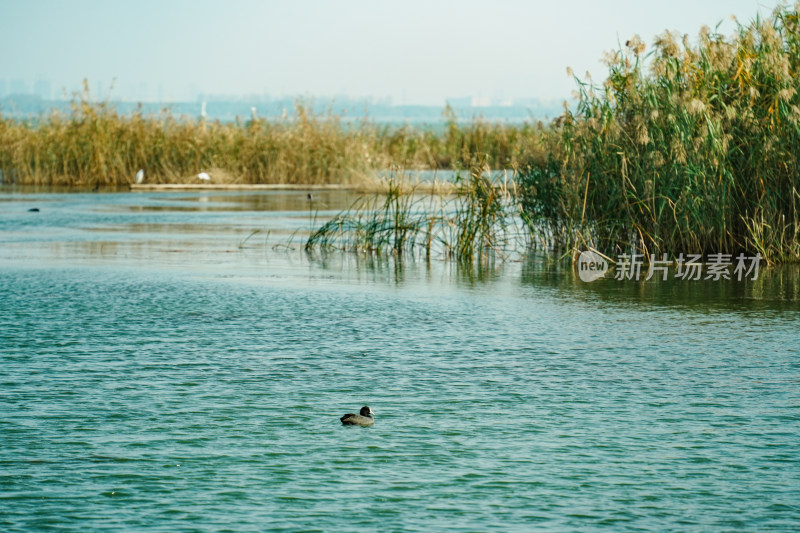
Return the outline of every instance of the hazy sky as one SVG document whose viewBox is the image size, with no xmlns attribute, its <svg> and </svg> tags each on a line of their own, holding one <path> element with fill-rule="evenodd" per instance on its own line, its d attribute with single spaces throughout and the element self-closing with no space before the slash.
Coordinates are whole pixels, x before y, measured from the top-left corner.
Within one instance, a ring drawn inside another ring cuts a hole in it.
<svg viewBox="0 0 800 533">
<path fill-rule="evenodd" d="M 442 104 L 446 98 L 459 97 L 568 99 L 575 83 L 565 75 L 567 65 L 581 75 L 588 69 L 598 80 L 604 77 L 601 55 L 638 32 L 649 45 L 655 35 L 669 28 L 695 36 L 703 23 L 713 27 L 722 20 L 721 33 L 732 33 L 731 13 L 746 23 L 758 13 L 769 14 L 777 3 L 748 0 L 674 0 L 653 2 L 645 0 L 479 1 L 381 1 L 131 0 L 0 0 L 0 84 L 24 83 L 32 90 L 36 79 L 49 79 L 55 97 L 62 87 L 73 89 L 86 77 L 94 90 L 107 87 L 116 78 L 116 98 L 182 100 L 204 93 L 332 96 L 337 95 L 391 97 L 394 103 Z"/>
</svg>

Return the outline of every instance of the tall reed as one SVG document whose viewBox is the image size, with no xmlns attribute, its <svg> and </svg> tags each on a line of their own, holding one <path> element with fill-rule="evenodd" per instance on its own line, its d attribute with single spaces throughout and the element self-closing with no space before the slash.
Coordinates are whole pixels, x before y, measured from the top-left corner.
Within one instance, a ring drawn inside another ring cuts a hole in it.
<svg viewBox="0 0 800 533">
<path fill-rule="evenodd" d="M 608 254 L 637 250 L 647 255 L 667 253 L 759 253 L 769 261 L 800 260 L 800 31 L 797 8 L 778 7 L 770 17 L 739 26 L 735 36 L 729 39 L 704 27 L 695 43 L 668 32 L 656 38 L 652 52 L 645 54 L 645 44 L 636 36 L 626 43 L 626 48 L 607 55 L 608 77 L 602 85 L 578 80 L 579 96 L 576 112 L 565 111 L 559 122 L 560 151 L 552 153 L 546 162 L 529 166 L 520 182 L 523 206 L 531 227 L 545 236 L 549 244 L 561 249 L 593 247 Z"/>
</svg>

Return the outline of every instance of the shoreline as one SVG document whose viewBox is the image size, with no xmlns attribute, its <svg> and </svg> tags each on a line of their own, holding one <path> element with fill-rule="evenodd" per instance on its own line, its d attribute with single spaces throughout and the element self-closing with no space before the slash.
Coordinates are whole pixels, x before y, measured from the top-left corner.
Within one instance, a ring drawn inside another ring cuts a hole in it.
<svg viewBox="0 0 800 533">
<path fill-rule="evenodd" d="M 130 184 L 129 187 L 131 191 L 145 190 L 149 191 L 160 190 L 296 190 L 300 191 L 305 190 L 358 190 L 367 188 L 362 185 L 330 184 L 209 184 L 205 183 L 199 184 L 173 183 L 165 184 Z"/>
<path fill-rule="evenodd" d="M 195 190 L 216 191 L 348 191 L 368 193 L 382 192 L 389 188 L 389 184 L 381 182 L 361 184 L 215 184 L 201 183 L 195 184 L 179 183 L 157 184 L 129 184 L 130 192 L 143 191 L 153 192 L 160 191 L 191 191 Z M 438 193 L 445 194 L 453 192 L 455 185 L 447 182 L 416 182 L 409 184 L 402 184 L 403 188 L 407 187 L 410 191 L 422 193 Z"/>
</svg>

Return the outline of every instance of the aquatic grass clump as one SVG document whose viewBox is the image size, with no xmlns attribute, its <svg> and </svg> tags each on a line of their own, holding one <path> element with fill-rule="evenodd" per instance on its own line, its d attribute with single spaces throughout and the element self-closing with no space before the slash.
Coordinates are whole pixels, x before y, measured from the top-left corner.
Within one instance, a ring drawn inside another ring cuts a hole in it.
<svg viewBox="0 0 800 533">
<path fill-rule="evenodd" d="M 419 184 L 410 184 L 394 176 L 387 181 L 385 191 L 359 199 L 353 206 L 321 226 L 310 235 L 306 243 L 306 250 L 335 250 L 380 256 L 440 258 L 465 263 L 487 263 L 527 248 L 523 243 L 528 236 L 519 222 L 519 207 L 507 184 L 494 182 L 484 167 L 472 167 L 468 178 L 459 178 L 450 193 L 442 194 L 432 189 L 426 193 L 420 191 Z"/>
<path fill-rule="evenodd" d="M 467 180 L 457 181 L 458 193 L 454 200 L 454 208 L 451 217 L 447 220 L 448 226 L 455 229 L 455 235 L 454 246 L 447 247 L 450 257 L 462 261 L 471 262 L 476 260 L 481 263 L 494 256 L 503 255 L 508 251 L 520 251 L 511 241 L 520 236 L 520 229 L 517 223 L 518 217 L 518 205 L 507 181 L 496 183 L 490 178 L 491 174 L 488 165 L 472 167 Z"/>
<path fill-rule="evenodd" d="M 659 36 L 649 54 L 638 36 L 627 42 L 625 48 L 607 55 L 609 74 L 602 86 L 580 80 L 577 111 L 566 110 L 558 124 L 562 148 L 544 163 L 532 165 L 521 174 L 522 203 L 531 228 L 543 234 L 551 245 L 562 250 L 592 247 L 611 255 L 636 250 L 646 256 L 685 253 L 758 253 L 771 262 L 800 260 L 800 27 L 797 8 L 780 7 L 767 19 L 757 19 L 748 25 L 739 25 L 735 37 L 728 39 L 703 27 L 695 44 L 670 32 Z"/>
<path fill-rule="evenodd" d="M 389 254 L 402 255 L 409 249 L 413 249 L 418 232 L 423 222 L 421 213 L 425 210 L 426 197 L 415 195 L 414 190 L 407 190 L 397 180 L 389 179 L 385 193 L 360 198 L 348 209 L 312 232 L 306 242 L 306 250 L 317 248 L 326 250 L 335 249 L 346 251 L 374 253 L 380 255 Z"/>
</svg>

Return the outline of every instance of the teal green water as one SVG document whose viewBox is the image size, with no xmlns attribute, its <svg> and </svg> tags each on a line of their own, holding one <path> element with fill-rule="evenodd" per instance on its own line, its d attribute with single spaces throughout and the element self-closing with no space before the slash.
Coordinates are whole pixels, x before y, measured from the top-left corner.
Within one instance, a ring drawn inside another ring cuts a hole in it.
<svg viewBox="0 0 800 533">
<path fill-rule="evenodd" d="M 794 268 L 767 270 L 757 281 L 636 283 L 605 280 L 586 285 L 570 273 L 534 260 L 474 272 L 443 263 L 368 261 L 351 256 L 311 257 L 273 245 L 309 225 L 303 195 L 73 195 L 0 193 L 0 527 L 3 531 L 60 530 L 397 531 L 579 530 L 784 531 L 800 529 L 800 277 Z M 342 427 L 337 418 L 368 404 L 377 414 L 373 428 Z M 333 211 L 350 198 L 324 197 Z"/>
</svg>

